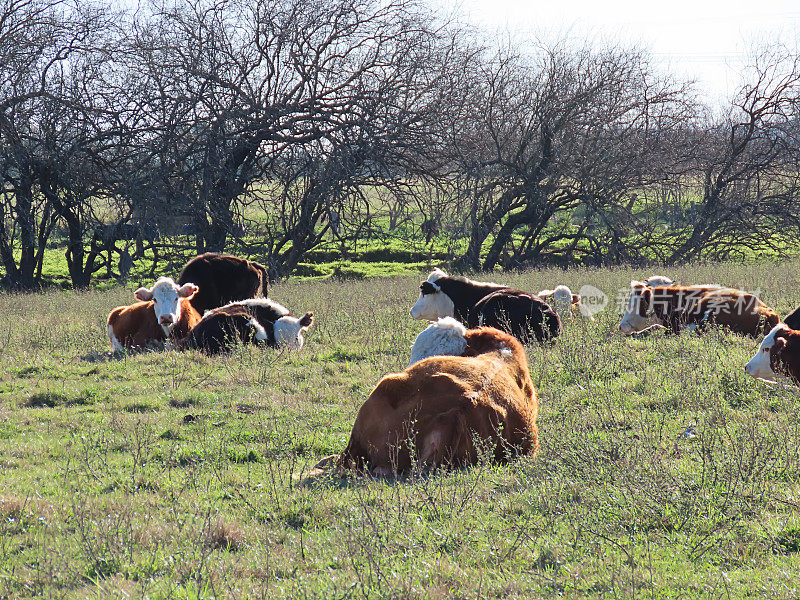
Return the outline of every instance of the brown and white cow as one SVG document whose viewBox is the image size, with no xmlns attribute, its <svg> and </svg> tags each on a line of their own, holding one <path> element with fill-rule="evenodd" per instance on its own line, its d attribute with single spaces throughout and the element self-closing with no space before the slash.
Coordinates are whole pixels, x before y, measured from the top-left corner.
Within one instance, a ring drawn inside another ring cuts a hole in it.
<svg viewBox="0 0 800 600">
<path fill-rule="evenodd" d="M 656 325 L 665 327 L 675 335 L 683 330 L 693 331 L 712 323 L 726 327 L 734 332 L 756 337 L 767 332 L 779 322 L 779 316 L 755 296 L 744 291 L 712 285 L 694 285 L 688 286 L 674 285 L 651 287 L 640 281 L 631 281 L 631 290 L 626 311 L 620 324 L 620 330 L 627 334 L 639 332 Z"/>
<path fill-rule="evenodd" d="M 573 293 L 569 287 L 565 285 L 559 285 L 552 289 L 542 290 L 536 295 L 551 304 L 559 314 L 562 319 L 566 316 L 573 317 L 576 312 L 580 315 L 594 322 L 594 317 L 582 302 L 580 295 Z"/>
<path fill-rule="evenodd" d="M 784 323 L 779 323 L 768 334 L 764 339 L 755 355 L 745 366 L 745 372 L 753 377 L 769 381 L 788 380 L 800 387 L 800 331 L 792 329 Z"/>
<path fill-rule="evenodd" d="M 484 451 L 496 461 L 505 461 L 515 455 L 534 455 L 538 448 L 538 399 L 529 374 L 528 365 L 523 347 L 513 336 L 493 328 L 481 327 L 463 332 L 466 343 L 461 356 L 433 356 L 414 363 L 402 372 L 386 375 L 377 385 L 358 413 L 347 447 L 337 460 L 339 468 L 353 468 L 379 475 L 406 472 L 414 466 L 429 468 L 475 464 Z"/>
<path fill-rule="evenodd" d="M 113 351 L 142 347 L 167 340 L 179 340 L 187 336 L 191 330 L 200 320 L 200 315 L 191 304 L 190 300 L 198 291 L 198 285 L 189 282 L 179 287 L 170 277 L 160 277 L 151 288 L 138 288 L 133 295 L 141 301 L 129 306 L 121 306 L 112 310 L 107 321 L 107 330 Z"/>
</svg>

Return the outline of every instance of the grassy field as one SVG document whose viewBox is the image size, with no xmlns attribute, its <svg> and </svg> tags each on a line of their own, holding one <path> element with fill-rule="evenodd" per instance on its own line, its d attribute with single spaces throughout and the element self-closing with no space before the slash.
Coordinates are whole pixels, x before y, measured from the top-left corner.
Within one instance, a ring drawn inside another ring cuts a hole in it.
<svg viewBox="0 0 800 600">
<path fill-rule="evenodd" d="M 301 476 L 321 457 L 343 450 L 357 410 L 381 375 L 404 368 L 413 338 L 424 326 L 407 314 L 417 295 L 418 277 L 354 281 L 290 282 L 273 287 L 271 295 L 298 314 L 313 309 L 317 318 L 302 352 L 289 355 L 250 348 L 219 358 L 169 352 L 110 357 L 104 322 L 111 307 L 132 301 L 137 282 L 103 291 L 0 295 L 0 598 L 643 598 L 797 598 L 800 583 L 800 390 L 754 381 L 742 372 L 757 342 L 715 330 L 705 335 L 627 339 L 618 333 L 617 290 L 650 272 L 622 269 L 542 270 L 494 277 L 532 292 L 559 283 L 596 286 L 612 296 L 611 306 L 592 323 L 571 320 L 556 345 L 528 347 L 532 376 L 540 394 L 540 455 L 535 459 L 391 481 L 321 479 L 313 485 L 299 485 Z M 666 272 L 682 282 L 717 282 L 762 292 L 763 299 L 783 314 L 800 303 L 800 261 L 779 264 L 698 266 Z"/>
</svg>

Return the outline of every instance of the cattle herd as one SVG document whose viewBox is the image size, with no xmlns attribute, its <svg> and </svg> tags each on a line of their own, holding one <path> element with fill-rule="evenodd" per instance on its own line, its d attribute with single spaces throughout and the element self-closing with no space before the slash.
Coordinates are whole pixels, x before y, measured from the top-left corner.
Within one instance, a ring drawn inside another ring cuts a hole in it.
<svg viewBox="0 0 800 600">
<path fill-rule="evenodd" d="M 386 475 L 411 469 L 473 464 L 483 455 L 502 462 L 515 455 L 534 455 L 538 448 L 538 400 L 522 342 L 550 343 L 562 333 L 562 319 L 580 316 L 594 320 L 579 296 L 563 285 L 533 294 L 501 285 L 451 276 L 437 268 L 421 283 L 419 297 L 411 309 L 411 317 L 432 323 L 418 335 L 411 349 L 409 366 L 403 372 L 384 375 L 360 409 L 344 452 L 326 461 L 340 469 Z M 299 317 L 268 297 L 267 270 L 260 264 L 230 255 L 206 252 L 186 263 L 177 282 L 161 276 L 151 288 L 139 288 L 134 294 L 139 303 L 112 309 L 106 325 L 113 352 L 150 347 L 198 350 L 210 354 L 229 352 L 235 344 L 257 344 L 299 350 L 303 345 L 303 333 L 313 324 L 313 312 Z M 780 316 L 751 293 L 714 284 L 681 285 L 664 276 L 653 276 L 642 282 L 632 281 L 627 306 L 619 327 L 624 334 L 642 336 L 661 328 L 668 334 L 702 331 L 711 326 L 722 326 L 737 334 L 764 338 L 754 357 L 745 365 L 746 373 L 760 379 L 800 385 L 800 307 L 781 321 Z"/>
</svg>

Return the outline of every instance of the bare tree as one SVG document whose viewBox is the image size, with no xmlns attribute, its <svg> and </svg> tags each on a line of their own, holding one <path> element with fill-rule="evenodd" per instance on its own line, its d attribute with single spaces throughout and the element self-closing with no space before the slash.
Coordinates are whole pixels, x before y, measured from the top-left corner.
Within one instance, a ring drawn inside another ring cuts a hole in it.
<svg viewBox="0 0 800 600">
<path fill-rule="evenodd" d="M 0 91 L 0 226 L 0 254 L 9 285 L 30 289 L 40 280 L 46 242 L 57 223 L 64 222 L 69 230 L 67 256 L 75 285 L 85 285 L 89 281 L 73 272 L 72 262 L 77 258 L 82 264 L 83 223 L 89 200 L 96 192 L 91 162 L 97 155 L 97 148 L 91 148 L 86 134 L 95 135 L 86 119 L 87 109 L 80 103 L 87 98 L 96 58 L 87 55 L 102 51 L 95 45 L 108 22 L 104 13 L 91 7 L 61 1 L 5 0 L 0 9 L 0 60 L 4 66 Z"/>
<path fill-rule="evenodd" d="M 569 258 L 581 243 L 583 253 L 602 258 L 611 250 L 622 258 L 622 238 L 628 223 L 622 209 L 630 192 L 661 176 L 658 166 L 667 153 L 663 143 L 669 131 L 679 126 L 690 114 L 691 103 L 686 88 L 653 78 L 642 52 L 612 48 L 599 51 L 560 45 L 538 48 L 532 53 L 506 48 L 490 60 L 478 56 L 475 69 L 466 73 L 464 109 L 453 112 L 458 120 L 446 128 L 453 133 L 448 146 L 461 174 L 474 182 L 468 200 L 469 244 L 460 262 L 463 267 L 491 269 L 506 255 L 510 264 Z"/>
<path fill-rule="evenodd" d="M 338 0 L 331 2 L 291 0 L 245 0 L 220 3 L 184 2 L 169 10 L 160 10 L 138 23 L 132 51 L 142 76 L 140 104 L 151 112 L 151 133 L 143 138 L 151 149 L 154 195 L 171 210 L 188 212 L 196 218 L 197 249 L 222 250 L 234 222 L 243 220 L 242 207 L 256 200 L 266 213 L 266 219 L 256 219 L 248 228 L 262 231 L 265 242 L 262 250 L 274 276 L 289 274 L 305 251 L 319 243 L 327 230 L 331 211 L 337 212 L 344 227 L 356 217 L 351 209 L 363 199 L 358 184 L 399 177 L 422 125 L 422 72 L 435 37 L 429 15 L 410 0 L 381 3 L 370 0 Z"/>
<path fill-rule="evenodd" d="M 734 255 L 744 249 L 759 250 L 795 247 L 800 233 L 800 203 L 797 198 L 800 191 L 800 129 L 798 125 L 800 101 L 800 60 L 796 53 L 771 48 L 763 50 L 754 57 L 747 82 L 739 90 L 727 114 L 720 118 L 708 121 L 695 132 L 693 181 L 688 182 L 690 189 L 699 189 L 689 218 L 674 231 L 678 240 L 668 255 L 667 262 L 683 262 L 701 257 L 718 259 Z"/>
</svg>

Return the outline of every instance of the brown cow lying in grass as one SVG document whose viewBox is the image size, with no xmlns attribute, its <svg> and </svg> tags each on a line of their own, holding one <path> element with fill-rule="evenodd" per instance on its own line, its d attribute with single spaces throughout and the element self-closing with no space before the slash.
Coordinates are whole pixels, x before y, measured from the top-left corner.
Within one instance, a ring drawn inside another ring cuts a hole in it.
<svg viewBox="0 0 800 600">
<path fill-rule="evenodd" d="M 197 293 L 199 287 L 190 282 L 179 287 L 170 277 L 160 277 L 151 288 L 138 288 L 134 294 L 140 302 L 127 306 L 121 306 L 112 310 L 107 319 L 107 332 L 114 352 L 135 348 L 142 348 L 154 343 L 163 343 L 168 339 L 176 341 L 186 337 L 194 326 L 200 321 L 200 316 L 190 303 L 191 298 Z"/>
<path fill-rule="evenodd" d="M 356 469 L 379 475 L 408 472 L 415 464 L 422 468 L 476 464 L 483 450 L 496 461 L 504 461 L 514 455 L 534 455 L 539 447 L 537 426 L 538 399 L 529 374 L 527 359 L 522 345 L 512 336 L 493 328 L 481 327 L 464 332 L 466 342 L 461 356 L 433 356 L 419 360 L 400 373 L 388 374 L 380 381 L 360 410 L 355 422 L 348 445 L 337 461 L 339 468 Z M 451 334 L 445 326 L 442 333 Z"/>
<path fill-rule="evenodd" d="M 665 326 L 671 333 L 678 334 L 683 330 L 694 331 L 712 323 L 726 327 L 734 332 L 755 337 L 770 331 L 780 320 L 778 315 L 755 296 L 744 291 L 712 285 L 671 285 L 651 287 L 642 282 L 631 281 L 631 291 L 626 311 L 620 324 L 620 330 L 627 334 L 639 332 L 655 325 Z"/>
</svg>

